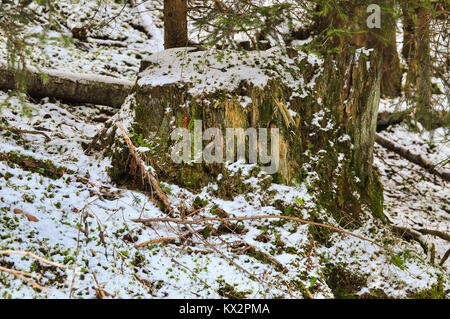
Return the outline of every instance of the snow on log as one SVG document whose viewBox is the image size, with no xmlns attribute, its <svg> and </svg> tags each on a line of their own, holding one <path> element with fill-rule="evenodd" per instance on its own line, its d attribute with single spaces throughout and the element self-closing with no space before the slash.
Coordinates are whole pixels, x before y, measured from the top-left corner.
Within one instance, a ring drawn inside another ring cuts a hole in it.
<svg viewBox="0 0 450 319">
<path fill-rule="evenodd" d="M 37 70 L 36 68 L 28 67 L 23 76 L 27 92 L 30 96 L 39 98 L 44 97 L 53 97 L 67 102 L 78 103 L 87 103 L 111 106 L 114 107 L 120 107 L 129 93 L 134 84 L 130 81 L 106 76 L 72 73 L 46 69 Z M 17 88 L 16 76 L 18 71 L 7 68 L 5 64 L 0 64 L 0 89 L 5 90 Z"/>
</svg>

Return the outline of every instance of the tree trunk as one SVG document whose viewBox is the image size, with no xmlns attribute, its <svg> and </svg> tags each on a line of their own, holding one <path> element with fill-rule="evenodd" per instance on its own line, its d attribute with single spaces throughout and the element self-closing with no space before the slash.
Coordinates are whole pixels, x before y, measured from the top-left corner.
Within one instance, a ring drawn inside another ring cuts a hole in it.
<svg viewBox="0 0 450 319">
<path fill-rule="evenodd" d="M 425 111 L 431 111 L 432 83 L 431 84 L 432 70 L 432 64 L 430 50 L 430 32 L 431 12 L 428 8 L 420 7 L 417 13 L 416 43 L 415 60 L 414 64 L 417 66 L 417 78 L 416 83 L 419 107 L 420 107 Z"/>
<path fill-rule="evenodd" d="M 383 29 L 386 42 L 383 47 L 383 60 L 382 71 L 381 90 L 381 94 L 388 97 L 396 97 L 400 95 L 401 91 L 401 87 L 402 73 L 400 65 L 400 61 L 397 49 L 396 28 L 396 22 L 394 16 L 391 13 L 385 14 L 385 23 L 386 25 Z M 392 1 L 389 2 L 389 7 L 392 7 Z"/>
<path fill-rule="evenodd" d="M 187 0 L 164 0 L 164 48 L 167 49 L 178 47 L 186 47 L 188 42 L 187 21 Z"/>
<path fill-rule="evenodd" d="M 430 9 L 421 5 L 407 4 L 403 4 L 404 24 L 405 39 L 402 53 L 408 63 L 407 86 L 407 97 L 417 105 L 421 114 L 420 116 L 428 117 L 431 110 L 432 86 L 431 78 L 432 76 L 432 63 L 430 49 L 430 31 L 431 13 Z"/>
<path fill-rule="evenodd" d="M 415 36 L 414 10 L 409 0 L 401 0 L 402 14 L 403 42 L 402 53 L 403 59 L 404 57 L 409 67 L 411 60 L 415 54 Z"/>
</svg>

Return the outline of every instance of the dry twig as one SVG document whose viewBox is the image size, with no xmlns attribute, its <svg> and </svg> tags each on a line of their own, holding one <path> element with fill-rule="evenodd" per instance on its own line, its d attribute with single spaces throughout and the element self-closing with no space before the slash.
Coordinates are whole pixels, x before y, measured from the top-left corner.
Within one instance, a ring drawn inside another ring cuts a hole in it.
<svg viewBox="0 0 450 319">
<path fill-rule="evenodd" d="M 2 250 L 0 250 L 0 251 L 0 255 L 22 255 L 31 257 L 44 263 L 49 265 L 61 268 L 66 268 L 66 265 L 61 264 L 50 261 L 44 258 L 38 256 L 33 253 L 25 251 Z"/>
</svg>

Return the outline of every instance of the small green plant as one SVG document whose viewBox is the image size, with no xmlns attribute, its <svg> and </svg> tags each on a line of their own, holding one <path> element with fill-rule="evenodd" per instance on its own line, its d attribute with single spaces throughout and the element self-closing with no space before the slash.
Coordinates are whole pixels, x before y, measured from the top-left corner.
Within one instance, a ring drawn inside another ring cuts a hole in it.
<svg viewBox="0 0 450 319">
<path fill-rule="evenodd" d="M 196 210 L 200 209 L 208 205 L 209 203 L 209 202 L 197 196 L 194 200 L 193 204 L 193 208 Z"/>
</svg>

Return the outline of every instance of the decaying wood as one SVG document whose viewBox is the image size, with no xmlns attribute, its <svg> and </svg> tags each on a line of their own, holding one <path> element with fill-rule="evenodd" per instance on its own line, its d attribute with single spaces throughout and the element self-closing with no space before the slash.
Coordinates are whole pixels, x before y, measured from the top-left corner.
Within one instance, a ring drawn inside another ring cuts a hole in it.
<svg viewBox="0 0 450 319">
<path fill-rule="evenodd" d="M 33 97 L 39 98 L 44 97 L 53 97 L 67 102 L 78 103 L 88 103 L 116 107 L 120 107 L 129 93 L 134 84 L 130 81 L 106 76 L 73 73 L 44 69 L 39 71 L 31 66 L 22 71 L 18 71 L 8 68 L 4 65 L 0 64 L 0 89 L 5 90 L 9 89 L 14 90 L 18 88 L 16 78 L 17 72 L 21 72 L 21 78 L 23 79 L 27 94 Z"/>
<path fill-rule="evenodd" d="M 115 194 L 110 191 L 111 187 L 106 185 L 91 182 L 88 177 L 84 177 L 76 175 L 74 171 L 62 166 L 57 167 L 47 163 L 41 160 L 36 159 L 30 156 L 15 156 L 11 153 L 0 153 L 0 161 L 5 161 L 16 164 L 25 169 L 28 169 L 32 171 L 37 171 L 44 176 L 53 178 L 55 176 L 59 178 L 66 174 L 75 175 L 76 181 L 94 187 L 98 187 L 101 196 L 111 200 L 115 198 Z M 30 217 L 25 214 L 25 215 L 30 221 Z"/>
<path fill-rule="evenodd" d="M 419 154 L 412 153 L 411 151 L 404 147 L 396 143 L 385 138 L 376 133 L 375 140 L 378 144 L 408 160 L 413 163 L 418 165 L 433 174 L 441 177 L 446 181 L 450 181 L 450 171 L 438 168 L 433 164 L 424 158 Z"/>
<path fill-rule="evenodd" d="M 387 111 L 379 112 L 377 116 L 377 131 L 379 132 L 388 128 L 390 125 L 399 124 L 410 116 L 413 110 L 414 109 L 409 109 L 411 110 L 407 110 L 398 112 L 389 112 Z"/>
<path fill-rule="evenodd" d="M 417 231 L 425 235 L 430 235 L 440 237 L 440 238 L 445 240 L 449 242 L 450 242 L 450 235 L 446 233 L 440 231 L 427 229 L 414 229 Z"/>
<path fill-rule="evenodd" d="M 41 173 L 45 176 L 49 176 L 53 175 L 56 176 L 61 177 L 68 172 L 70 174 L 74 172 L 64 167 L 58 167 L 51 165 L 47 164 L 43 161 L 35 159 L 29 156 L 17 157 L 12 158 L 11 154 L 7 153 L 0 153 L 0 160 L 4 160 L 7 161 L 12 162 L 24 168 L 35 170 L 39 170 L 40 169 L 45 170 Z"/>
<path fill-rule="evenodd" d="M 286 273 L 290 270 L 287 268 L 275 258 L 269 254 L 263 251 L 259 250 L 255 247 L 247 243 L 243 243 L 242 247 L 237 248 L 236 250 L 241 252 L 247 255 L 252 255 L 259 254 L 263 256 L 267 261 L 268 262 L 274 265 L 274 266 L 282 271 L 282 273 Z"/>
<path fill-rule="evenodd" d="M 159 185 L 158 179 L 150 172 L 146 169 L 146 165 L 140 157 L 135 147 L 131 141 L 128 135 L 121 124 L 117 124 L 122 133 L 124 137 L 126 143 L 130 151 L 130 152 L 138 166 L 142 174 L 145 174 L 148 182 L 155 191 L 157 196 L 163 204 L 166 210 L 170 210 L 171 206 L 167 196 L 164 192 Z"/>
<path fill-rule="evenodd" d="M 28 221 L 37 222 L 40 220 L 38 219 L 34 216 L 28 213 L 27 213 L 20 209 L 16 208 L 12 211 L 16 214 L 18 214 L 23 215 L 27 217 Z"/>
</svg>

